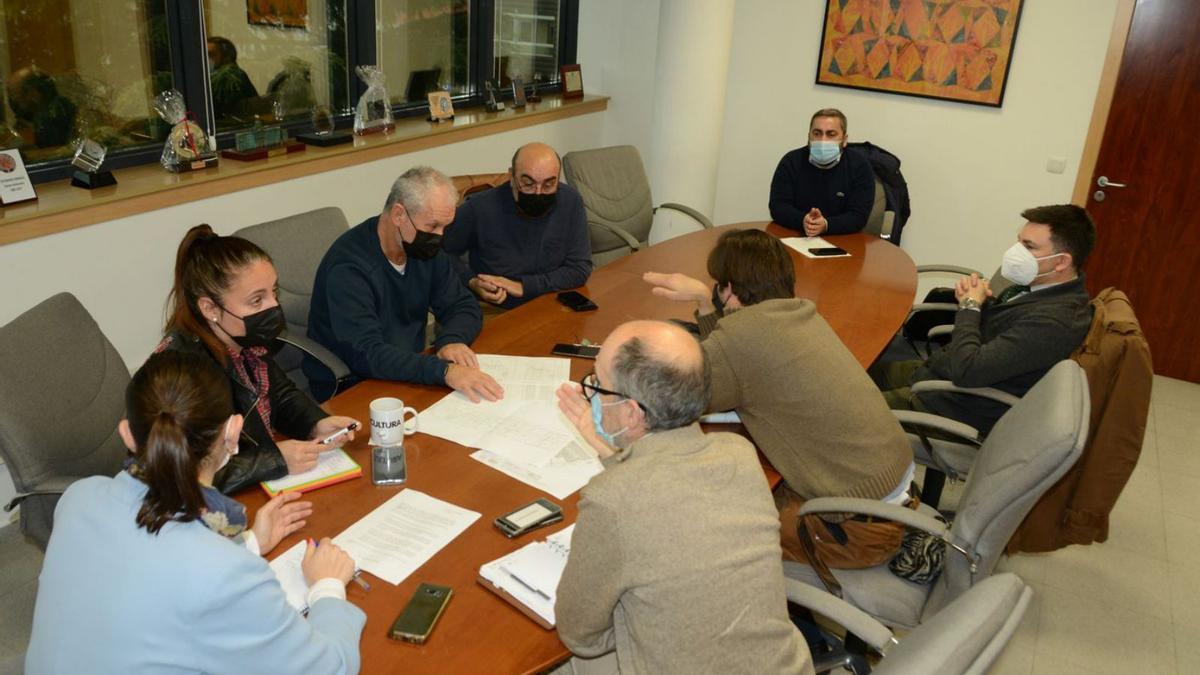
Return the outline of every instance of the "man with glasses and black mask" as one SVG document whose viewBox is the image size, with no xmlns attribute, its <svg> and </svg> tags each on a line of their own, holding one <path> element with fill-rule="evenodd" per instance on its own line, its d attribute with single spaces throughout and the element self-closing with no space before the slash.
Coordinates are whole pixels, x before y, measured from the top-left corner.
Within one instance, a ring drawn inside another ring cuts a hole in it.
<svg viewBox="0 0 1200 675">
<path fill-rule="evenodd" d="M 924 380 L 948 380 L 960 387 L 992 387 L 1021 397 L 1056 363 L 1067 358 L 1080 346 L 1090 329 L 1092 314 L 1082 268 L 1095 243 L 1094 223 L 1083 208 L 1068 204 L 1029 208 L 1020 214 L 1027 222 L 1018 233 L 1016 242 L 1003 255 L 1000 273 L 1011 285 L 994 295 L 988 281 L 974 274 L 960 279 L 954 290 L 958 305 L 951 342 L 924 361 L 914 360 L 876 364 L 869 370 L 891 407 L 936 413 L 970 425 L 985 434 L 1009 408 L 1003 404 L 977 396 L 948 393 L 911 394 L 910 385 Z"/>
<path fill-rule="evenodd" d="M 441 249 L 442 234 L 455 219 L 457 193 L 449 178 L 430 167 L 416 167 L 405 172 L 394 183 L 381 214 L 357 225 L 338 238 L 324 256 L 315 277 L 307 335 L 341 358 L 357 378 L 385 379 L 448 386 L 467 395 L 472 401 L 497 400 L 504 395 L 501 386 L 479 368 L 477 358 L 469 346 L 483 327 L 479 305 L 458 278 L 452 259 Z M 318 396 L 331 390 L 328 371 L 308 358 L 303 369 Z M 425 354 L 427 317 L 431 311 L 439 323 L 432 356 Z"/>
<path fill-rule="evenodd" d="M 585 284 L 592 270 L 590 239 L 582 198 L 575 189 L 560 182 L 561 163 L 558 155 L 550 146 L 540 143 L 530 143 L 518 149 L 512 158 L 510 182 L 471 197 L 458 209 L 453 228 L 448 229 L 444 242 L 444 249 L 453 256 L 468 254 L 468 263 L 458 263 L 460 279 L 483 301 L 506 309 L 512 308 L 548 292 L 575 288 Z"/>
<path fill-rule="evenodd" d="M 595 371 L 579 384 L 564 384 L 558 391 L 560 408 L 602 457 L 607 469 L 582 488 L 568 559 L 557 589 L 555 613 L 559 638 L 576 656 L 556 673 L 813 673 L 810 656 L 802 638 L 788 618 L 776 518 L 765 476 L 752 445 L 741 436 L 727 433 L 704 434 L 696 421 L 708 401 L 709 371 L 703 349 L 691 335 L 672 323 L 636 320 L 619 326 L 606 338 L 595 362 Z"/>
</svg>

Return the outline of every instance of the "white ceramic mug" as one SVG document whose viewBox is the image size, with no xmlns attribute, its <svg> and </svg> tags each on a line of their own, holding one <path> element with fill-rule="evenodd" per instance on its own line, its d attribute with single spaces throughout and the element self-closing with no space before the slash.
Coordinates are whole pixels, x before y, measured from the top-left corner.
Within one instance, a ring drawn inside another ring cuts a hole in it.
<svg viewBox="0 0 1200 675">
<path fill-rule="evenodd" d="M 418 413 L 414 408 L 405 406 L 402 400 L 391 397 L 384 397 L 372 401 L 370 405 L 370 415 L 371 433 L 370 444 L 378 446 L 392 446 L 403 445 L 403 437 L 418 432 Z M 411 418 L 405 419 L 406 413 L 411 413 Z"/>
</svg>

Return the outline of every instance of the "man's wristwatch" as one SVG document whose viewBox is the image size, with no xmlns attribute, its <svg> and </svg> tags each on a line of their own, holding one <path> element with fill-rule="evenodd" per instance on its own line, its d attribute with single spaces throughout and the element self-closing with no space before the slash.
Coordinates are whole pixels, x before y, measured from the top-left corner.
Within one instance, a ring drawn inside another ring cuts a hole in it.
<svg viewBox="0 0 1200 675">
<path fill-rule="evenodd" d="M 975 310 L 977 311 L 981 309 L 981 303 L 973 298 L 969 297 L 964 297 L 958 304 L 958 310 Z"/>
</svg>

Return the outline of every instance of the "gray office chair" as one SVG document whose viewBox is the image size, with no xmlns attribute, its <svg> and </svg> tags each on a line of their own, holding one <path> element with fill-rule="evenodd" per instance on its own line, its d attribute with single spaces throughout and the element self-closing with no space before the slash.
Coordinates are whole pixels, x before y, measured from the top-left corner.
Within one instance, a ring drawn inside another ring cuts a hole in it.
<svg viewBox="0 0 1200 675">
<path fill-rule="evenodd" d="M 327 207 L 243 228 L 233 233 L 256 244 L 272 257 L 278 274 L 279 298 L 287 323 L 286 334 L 279 339 L 286 345 L 274 358 L 297 386 L 311 393 L 308 381 L 302 370 L 304 355 L 310 356 L 330 371 L 335 382 L 340 382 L 350 375 L 350 370 L 340 359 L 326 348 L 307 337 L 308 318 L 316 271 L 324 255 L 335 240 L 348 229 L 347 219 L 339 207 Z"/>
<path fill-rule="evenodd" d="M 827 592 L 793 580 L 788 580 L 786 590 L 789 601 L 830 619 L 860 639 L 883 658 L 872 669 L 864 655 L 849 652 L 833 634 L 822 631 L 835 647 L 831 653 L 814 656 L 814 668 L 819 673 L 839 667 L 846 668 L 856 675 L 973 675 L 986 673 L 1012 638 L 1032 599 L 1033 591 L 1016 574 L 1006 573 L 989 577 L 974 586 L 905 637 L 898 640 L 889 629 L 867 614 Z"/>
<path fill-rule="evenodd" d="M 650 185 L 637 149 L 633 146 L 626 145 L 571 152 L 562 157 L 565 180 L 579 191 L 585 204 L 590 231 L 593 264 L 598 267 L 647 246 L 655 211 L 659 209 L 671 209 L 685 214 L 705 228 L 713 227 L 712 221 L 696 210 L 681 204 L 665 203 L 655 207 L 651 196 Z"/>
<path fill-rule="evenodd" d="M 77 479 L 94 475 L 112 476 L 119 472 L 127 451 L 116 431 L 124 412 L 124 395 L 130 376 L 123 360 L 84 307 L 70 293 L 61 293 L 47 299 L 0 329 L 0 433 L 0 454 L 9 467 L 18 496 L 4 508 L 8 511 L 20 504 L 20 530 L 44 550 L 52 531 L 54 508 L 63 491 Z"/>
<path fill-rule="evenodd" d="M 886 209 L 886 194 L 881 180 L 876 175 L 874 179 L 875 191 L 873 205 L 863 232 L 874 235 L 886 240 L 891 240 L 893 231 L 896 212 Z"/>
<path fill-rule="evenodd" d="M 912 583 L 893 574 L 886 565 L 856 570 L 833 570 L 832 591 L 889 626 L 913 628 L 927 620 L 976 583 L 990 576 L 1010 537 L 1037 500 L 1078 460 L 1088 433 L 1090 401 L 1086 378 L 1079 365 L 1066 359 L 1052 368 L 996 425 L 984 441 L 970 473 L 953 522 L 947 525 L 932 508 L 922 504 L 919 511 L 875 500 L 843 498 L 816 498 L 805 503 L 798 514 L 857 513 L 890 519 L 934 535 L 947 542 L 943 573 L 928 586 Z M 786 576 L 820 588 L 825 585 L 809 565 L 784 562 Z"/>
</svg>

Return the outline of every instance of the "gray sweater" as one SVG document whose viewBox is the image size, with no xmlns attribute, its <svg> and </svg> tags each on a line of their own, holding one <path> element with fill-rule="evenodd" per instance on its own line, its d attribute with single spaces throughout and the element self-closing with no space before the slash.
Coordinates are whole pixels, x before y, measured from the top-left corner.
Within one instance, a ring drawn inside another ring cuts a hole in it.
<svg viewBox="0 0 1200 675">
<path fill-rule="evenodd" d="M 810 655 L 801 636 L 788 619 L 782 567 L 778 517 L 761 467 L 751 444 L 740 436 L 724 433 L 704 435 L 696 424 L 640 438 L 582 490 L 570 555 L 558 589 L 555 611 L 560 639 L 578 656 L 595 657 L 615 649 L 620 672 L 657 674 L 684 673 L 813 673 Z"/>
</svg>

